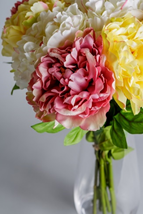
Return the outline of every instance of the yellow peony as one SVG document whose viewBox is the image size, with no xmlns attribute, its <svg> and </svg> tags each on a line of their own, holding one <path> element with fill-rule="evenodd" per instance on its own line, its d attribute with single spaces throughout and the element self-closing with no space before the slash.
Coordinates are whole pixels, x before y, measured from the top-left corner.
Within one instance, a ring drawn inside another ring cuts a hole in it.
<svg viewBox="0 0 143 214">
<path fill-rule="evenodd" d="M 114 95 L 114 98 L 118 104 L 121 108 L 126 109 L 126 102 L 128 98 L 131 103 L 132 109 L 134 114 L 138 114 L 140 110 L 140 107 L 143 107 L 143 23 L 136 18 L 130 14 L 128 14 L 121 18 L 112 18 L 109 23 L 105 26 L 102 31 L 104 51 L 103 51 L 106 56 L 106 66 L 115 73 L 115 77 L 116 91 Z"/>
<path fill-rule="evenodd" d="M 7 56 L 12 56 L 12 54 L 14 50 L 17 46 L 17 43 L 25 33 L 28 28 L 31 27 L 32 24 L 37 21 L 37 17 L 39 16 L 40 12 L 50 10 L 48 9 L 52 10 L 55 6 L 65 7 L 64 6 L 63 0 L 44 0 L 40 1 L 36 0 L 28 0 L 30 1 L 26 1 L 19 5 L 16 13 L 14 14 L 9 18 L 7 18 L 1 38 L 2 38 L 2 43 L 3 47 L 2 51 L 2 55 Z"/>
</svg>

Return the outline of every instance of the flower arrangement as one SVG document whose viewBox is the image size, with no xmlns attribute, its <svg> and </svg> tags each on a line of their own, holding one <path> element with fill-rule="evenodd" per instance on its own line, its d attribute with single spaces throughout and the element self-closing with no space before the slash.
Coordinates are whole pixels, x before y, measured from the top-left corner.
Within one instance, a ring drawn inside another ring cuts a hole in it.
<svg viewBox="0 0 143 214">
<path fill-rule="evenodd" d="M 99 171 L 101 178 L 99 186 L 101 187 L 101 209 L 104 214 L 106 213 L 106 202 L 108 203 L 107 209 L 109 213 L 116 214 L 116 205 L 113 185 L 112 158 L 117 159 L 123 158 L 126 154 L 132 151 L 132 148 L 128 147 L 126 139 L 125 131 L 132 134 L 143 134 L 143 56 L 142 52 L 143 48 L 143 0 L 79 0 L 24 0 L 17 2 L 11 10 L 11 16 L 6 19 L 1 38 L 3 47 L 1 54 L 12 58 L 11 67 L 11 71 L 14 75 L 15 84 L 11 93 L 17 89 L 27 89 L 26 96 L 27 102 L 32 106 L 36 116 L 41 122 L 31 127 L 39 133 L 47 132 L 54 133 L 61 131 L 66 128 L 71 129 L 65 138 L 64 145 L 70 145 L 78 143 L 86 135 L 87 141 L 94 143 L 95 153 L 97 160 L 98 169 L 95 171 L 95 177 Z M 111 204 L 104 196 L 103 189 L 109 188 L 110 192 Z M 95 190 L 93 204 L 93 214 L 96 214 L 96 202 L 98 199 Z M 109 165 L 109 171 L 105 175 L 104 170 Z M 101 170 L 101 166 L 103 166 L 103 171 Z M 102 179 L 107 176 L 108 179 Z M 110 182 L 104 182 L 109 179 Z"/>
</svg>

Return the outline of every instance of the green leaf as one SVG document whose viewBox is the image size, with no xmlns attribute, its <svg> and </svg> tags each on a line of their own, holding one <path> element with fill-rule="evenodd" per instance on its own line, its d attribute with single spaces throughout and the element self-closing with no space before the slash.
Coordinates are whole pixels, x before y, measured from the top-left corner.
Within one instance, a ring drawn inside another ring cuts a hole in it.
<svg viewBox="0 0 143 214">
<path fill-rule="evenodd" d="M 78 143 L 82 140 L 83 136 L 89 131 L 83 130 L 79 127 L 75 127 L 77 128 L 72 129 L 66 136 L 64 140 L 64 144 L 65 146 L 72 145 L 73 145 Z"/>
<path fill-rule="evenodd" d="M 95 142 L 95 136 L 93 131 L 88 131 L 86 134 L 86 140 L 89 142 Z"/>
<path fill-rule="evenodd" d="M 66 128 L 64 127 L 60 124 L 58 124 L 58 126 L 54 128 L 55 122 L 56 121 L 51 121 L 53 122 L 44 122 L 36 124 L 32 126 L 31 126 L 36 132 L 41 133 L 47 132 L 48 133 L 56 133 L 61 131 Z"/>
<path fill-rule="evenodd" d="M 112 154 L 113 159 L 117 160 L 121 159 L 129 153 L 134 150 L 134 149 L 130 147 L 126 148 L 128 149 L 116 148 L 111 151 L 111 156 Z"/>
<path fill-rule="evenodd" d="M 12 96 L 14 91 L 15 90 L 20 89 L 18 85 L 17 87 L 16 83 L 12 89 L 11 94 Z"/>
<path fill-rule="evenodd" d="M 128 132 L 132 134 L 143 134 L 143 110 L 141 107 L 140 112 L 140 113 L 136 115 L 135 116 L 131 110 L 126 111 L 122 110 L 119 114 L 116 115 L 116 118 L 123 128 L 124 129 Z"/>
<path fill-rule="evenodd" d="M 111 126 L 108 126 L 105 128 L 100 129 L 103 131 L 97 132 L 96 133 L 96 139 L 95 141 L 98 145 L 100 150 L 104 151 L 108 151 L 114 148 L 115 147 L 112 141 L 110 133 Z"/>
<path fill-rule="evenodd" d="M 111 126 L 109 126 L 105 128 L 101 128 L 101 129 L 96 131 L 96 132 L 91 131 L 87 132 L 86 136 L 86 140 L 90 142 L 93 142 L 98 146 L 100 150 L 104 151 L 108 151 L 114 148 L 115 147 L 113 143 L 112 142 L 111 135 L 110 137 L 110 132 Z"/>
<path fill-rule="evenodd" d="M 33 17 L 24 21 L 23 22 L 22 24 L 26 27 L 31 27 L 33 23 L 35 23 L 37 21 L 37 17 Z"/>
<path fill-rule="evenodd" d="M 3 62 L 7 64 L 12 64 L 12 62 Z"/>
<path fill-rule="evenodd" d="M 113 143 L 111 143 L 113 142 L 109 140 L 105 140 L 105 141 L 99 144 L 99 146 L 100 150 L 104 151 L 108 151 L 114 148 L 115 147 Z"/>
<path fill-rule="evenodd" d="M 127 144 L 125 134 L 122 127 L 118 121 L 117 122 L 116 118 L 114 118 L 112 126 L 110 132 L 113 144 L 118 147 L 121 148 L 125 148 L 125 149 L 127 148 Z"/>
<path fill-rule="evenodd" d="M 111 125 L 113 120 L 113 117 L 121 111 L 121 109 L 117 103 L 116 103 L 114 99 L 113 98 L 110 102 L 110 108 L 106 115 L 107 118 L 105 124 L 104 125 L 105 127 Z"/>
<path fill-rule="evenodd" d="M 14 73 L 16 71 L 13 69 L 9 71 L 12 73 Z"/>
</svg>

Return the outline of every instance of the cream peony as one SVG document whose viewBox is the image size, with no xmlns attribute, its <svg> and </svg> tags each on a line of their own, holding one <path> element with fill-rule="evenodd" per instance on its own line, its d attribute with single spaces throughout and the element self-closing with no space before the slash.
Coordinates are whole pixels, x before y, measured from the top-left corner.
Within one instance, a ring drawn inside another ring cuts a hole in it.
<svg viewBox="0 0 143 214">
<path fill-rule="evenodd" d="M 13 63 L 12 64 L 12 68 L 15 70 L 14 75 L 14 81 L 15 79 L 17 85 L 22 89 L 27 87 L 31 77 L 32 72 L 35 70 L 34 65 L 34 64 L 37 60 L 35 52 L 40 46 L 41 45 L 43 40 L 43 36 L 45 36 L 45 30 L 47 23 L 53 20 L 53 19 L 59 11 L 57 10 L 61 8 L 56 8 L 58 9 L 53 11 L 55 12 L 48 11 L 46 14 L 46 12 L 42 12 L 39 17 L 38 20 L 38 22 L 33 24 L 31 28 L 29 28 L 25 35 L 22 38 L 17 44 L 18 44 L 18 48 L 15 49 L 15 52 L 13 52 L 12 59 Z"/>
<path fill-rule="evenodd" d="M 2 54 L 6 56 L 12 56 L 12 54 L 14 50 L 17 46 L 17 42 L 21 40 L 22 36 L 25 35 L 26 32 L 28 28 L 32 26 L 33 23 L 37 22 L 37 18 L 42 11 L 47 11 L 50 9 L 52 10 L 53 7 L 59 6 L 62 8 L 64 8 L 64 3 L 63 3 L 59 0 L 58 1 L 54 0 L 48 0 L 50 1 L 44 0 L 40 1 L 36 0 L 28 0 L 30 1 L 25 1 L 17 6 L 14 12 L 10 18 L 7 18 L 5 23 L 4 30 L 3 30 L 1 38 L 2 38 L 2 46 L 3 44 Z"/>
</svg>

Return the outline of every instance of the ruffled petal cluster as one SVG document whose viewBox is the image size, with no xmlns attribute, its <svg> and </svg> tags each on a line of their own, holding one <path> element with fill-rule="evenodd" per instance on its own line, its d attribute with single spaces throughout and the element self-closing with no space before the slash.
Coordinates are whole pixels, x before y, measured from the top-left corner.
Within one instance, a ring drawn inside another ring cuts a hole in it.
<svg viewBox="0 0 143 214">
<path fill-rule="evenodd" d="M 31 0 L 27 1 L 23 1 L 22 3 L 17 3 L 15 7 L 15 8 L 12 9 L 12 15 L 11 17 L 6 19 L 5 25 L 3 30 L 1 38 L 2 38 L 2 46 L 3 44 L 2 54 L 5 56 L 12 56 L 13 51 L 14 51 L 17 46 L 17 42 L 21 40 L 22 36 L 25 35 L 25 34 L 27 30 L 31 25 L 37 21 L 37 18 L 42 11 L 47 11 L 51 8 L 55 7 L 55 6 L 59 5 L 62 7 L 64 7 L 64 3 L 63 3 L 59 0 L 58 1 L 54 0 L 46 1 L 48 0 L 37 1 L 39 0 Z"/>
<path fill-rule="evenodd" d="M 75 37 L 75 33 L 79 30 L 82 30 L 86 28 L 88 24 L 86 14 L 82 13 L 78 8 L 77 4 L 70 5 L 65 11 L 61 11 L 61 7 L 56 7 L 51 11 L 46 12 L 42 12 L 39 17 L 37 22 L 33 24 L 31 28 L 30 27 L 22 38 L 18 43 L 18 48 L 16 48 L 12 58 L 13 60 L 12 68 L 15 70 L 14 75 L 14 79 L 16 80 L 16 84 L 22 89 L 27 87 L 31 77 L 31 73 L 34 71 L 34 67 L 40 57 L 46 54 L 49 48 L 58 47 L 63 45 L 67 39 L 72 43 Z"/>
<path fill-rule="evenodd" d="M 20 89 L 28 88 L 27 87 L 29 82 L 31 78 L 31 74 L 34 72 L 35 68 L 35 64 L 37 60 L 36 50 L 37 51 L 38 51 L 43 43 L 43 37 L 47 36 L 46 35 L 45 32 L 46 26 L 48 22 L 52 22 L 57 13 L 60 12 L 57 10 L 61 8 L 58 8 L 52 12 L 50 10 L 47 12 L 42 12 L 39 17 L 37 22 L 32 25 L 32 27 L 28 29 L 26 33 L 18 43 L 17 42 L 18 46 L 13 53 L 12 58 L 13 64 L 12 62 L 12 67 L 14 71 L 14 80 L 16 81 L 16 85 L 20 87 Z"/>
<path fill-rule="evenodd" d="M 110 101 L 114 92 L 114 77 L 113 72 L 106 68 L 104 64 L 105 58 L 102 54 L 102 38 L 100 37 L 96 38 L 94 30 L 92 28 L 88 28 L 83 31 L 79 31 L 76 33 L 76 37 L 72 45 L 67 40 L 64 45 L 58 48 L 53 48 L 48 51 L 47 55 L 41 57 L 41 60 L 32 76 L 29 86 L 27 96 L 28 101 L 33 107 L 36 113 L 36 117 L 45 122 L 55 120 L 67 128 L 71 128 L 79 126 L 83 129 L 96 131 L 103 126 L 106 120 L 106 114 L 109 110 L 110 106 Z"/>
<path fill-rule="evenodd" d="M 126 104 L 129 99 L 134 114 L 138 114 L 143 106 L 143 58 L 142 54 L 143 48 L 143 0 L 40 0 L 22 0 L 16 2 L 14 6 L 11 10 L 11 16 L 7 18 L 1 36 L 3 45 L 2 54 L 6 56 L 12 56 L 12 69 L 17 86 L 21 89 L 28 88 L 27 97 L 28 103 L 33 106 L 37 118 L 45 122 L 54 120 L 67 128 L 80 127 L 85 130 L 91 130 L 95 131 L 102 127 L 106 121 L 106 114 L 110 108 L 110 99 L 114 99 L 121 108 L 126 110 Z"/>
<path fill-rule="evenodd" d="M 104 48 L 104 53 L 106 56 L 106 66 L 114 72 L 115 77 L 116 81 L 115 80 L 116 89 L 114 97 L 117 102 L 121 108 L 126 108 L 126 103 L 127 99 L 130 100 L 133 112 L 135 114 L 139 113 L 141 107 L 143 107 L 143 53 L 142 55 L 143 47 L 143 23 L 130 14 L 128 14 L 122 18 L 112 18 L 110 23 L 104 27 L 102 32 Z"/>
<path fill-rule="evenodd" d="M 80 9 L 87 14 L 89 21 L 90 26 L 94 28 L 95 31 L 100 33 L 105 23 L 111 19 L 109 18 L 116 17 L 121 17 L 125 15 L 125 14 L 129 12 L 133 14 L 135 16 L 140 19 L 143 19 L 143 11 L 142 13 L 143 5 L 142 0 L 99 0 L 76 0 L 77 4 L 78 4 Z"/>
<path fill-rule="evenodd" d="M 17 12 L 19 5 L 23 4 L 24 2 L 28 2 L 28 0 L 23 0 L 20 2 L 21 1 L 17 1 L 14 5 L 11 10 L 11 15 L 13 15 Z"/>
</svg>

